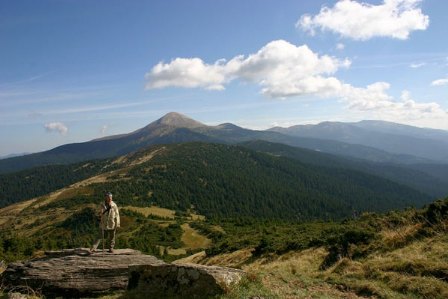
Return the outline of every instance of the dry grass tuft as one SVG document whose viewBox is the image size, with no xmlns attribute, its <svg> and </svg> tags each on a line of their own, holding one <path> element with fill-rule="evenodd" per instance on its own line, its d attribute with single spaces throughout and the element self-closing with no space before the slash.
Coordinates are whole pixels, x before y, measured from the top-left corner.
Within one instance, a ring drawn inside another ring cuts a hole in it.
<svg viewBox="0 0 448 299">
<path fill-rule="evenodd" d="M 387 248 L 398 248 L 404 246 L 414 240 L 415 240 L 417 234 L 422 227 L 422 223 L 417 223 L 415 224 L 407 225 L 399 227 L 392 229 L 385 229 L 381 231 L 380 235 L 383 241 L 383 245 Z"/>
</svg>

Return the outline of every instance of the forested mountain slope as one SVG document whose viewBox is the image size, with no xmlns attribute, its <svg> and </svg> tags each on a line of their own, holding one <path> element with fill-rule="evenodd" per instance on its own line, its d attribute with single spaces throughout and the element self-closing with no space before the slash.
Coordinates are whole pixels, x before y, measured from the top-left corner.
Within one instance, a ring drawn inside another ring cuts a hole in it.
<svg viewBox="0 0 448 299">
<path fill-rule="evenodd" d="M 238 146 L 204 143 L 186 143 L 152 147 L 114 160 L 94 161 L 82 165 L 78 164 L 71 166 L 75 173 L 65 181 L 72 184 L 74 177 L 101 176 L 101 179 L 92 179 L 81 194 L 90 194 L 94 196 L 78 195 L 50 203 L 62 207 L 71 206 L 76 202 L 81 204 L 95 202 L 106 189 L 113 192 L 121 203 L 143 206 L 154 204 L 159 206 L 182 211 L 193 209 L 208 217 L 232 217 L 236 216 L 299 219 L 336 219 L 349 216 L 355 211 L 383 211 L 411 206 L 419 206 L 429 201 L 431 197 L 413 189 L 382 178 L 351 169 L 325 167 L 303 163 L 290 158 L 274 156 L 270 154 L 260 153 Z M 3 205 L 24 197 L 13 198 L 22 188 L 28 191 L 23 194 L 29 194 L 40 188 L 41 192 L 49 192 L 40 180 L 55 182 L 62 177 L 56 169 L 41 178 L 38 174 L 46 171 L 38 167 L 34 172 L 22 172 L 23 178 L 13 174 L 0 177 L 3 183 L 1 201 Z M 28 177 L 28 185 L 18 185 L 15 181 L 25 181 Z M 65 173 L 70 172 L 68 168 L 61 168 Z M 98 173 L 92 174 L 96 168 Z"/>
<path fill-rule="evenodd" d="M 382 177 L 410 187 L 435 197 L 444 197 L 448 195 L 448 165 L 442 164 L 401 164 L 369 161 L 357 159 L 352 159 L 334 155 L 286 145 L 277 143 L 272 143 L 260 140 L 241 143 L 240 145 L 253 150 L 272 154 L 278 156 L 288 157 L 309 164 L 333 168 L 338 168 L 351 169 Z"/>
</svg>

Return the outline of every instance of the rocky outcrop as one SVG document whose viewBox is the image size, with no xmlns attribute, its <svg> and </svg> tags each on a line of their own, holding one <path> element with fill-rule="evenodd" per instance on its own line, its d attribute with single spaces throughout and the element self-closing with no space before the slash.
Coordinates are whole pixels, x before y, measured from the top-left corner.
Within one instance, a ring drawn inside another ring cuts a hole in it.
<svg viewBox="0 0 448 299">
<path fill-rule="evenodd" d="M 16 290 L 22 287 L 30 288 L 48 297 L 58 296 L 71 297 L 89 296 L 104 293 L 128 289 L 127 297 L 140 298 L 207 298 L 225 292 L 233 284 L 239 282 L 244 275 L 243 271 L 229 268 L 188 264 L 168 264 L 152 256 L 146 255 L 131 249 L 118 249 L 111 253 L 96 252 L 91 255 L 87 249 L 71 249 L 59 251 L 47 251 L 45 257 L 21 263 L 11 263 L 2 274 L 2 282 L 7 290 Z"/>
<path fill-rule="evenodd" d="M 41 258 L 22 263 L 10 263 L 2 275 L 3 284 L 8 288 L 16 288 L 20 286 L 25 286 L 38 291 L 48 296 L 58 295 L 69 296 L 79 296 L 110 292 L 115 290 L 126 289 L 129 278 L 129 266 L 157 265 L 161 265 L 165 263 L 152 256 L 142 254 L 138 251 L 127 249 L 119 249 L 114 251 L 114 253 L 107 253 L 97 252 L 90 255 L 87 249 L 76 250 L 68 250 L 48 252 L 46 257 Z"/>
<path fill-rule="evenodd" d="M 130 268 L 130 277 L 128 289 L 129 291 L 128 296 L 131 298 L 197 298 L 210 298 L 226 292 L 234 284 L 238 283 L 244 275 L 243 271 L 235 269 L 215 266 L 206 266 L 194 264 L 164 264 L 160 265 L 154 265 L 134 266 Z"/>
</svg>

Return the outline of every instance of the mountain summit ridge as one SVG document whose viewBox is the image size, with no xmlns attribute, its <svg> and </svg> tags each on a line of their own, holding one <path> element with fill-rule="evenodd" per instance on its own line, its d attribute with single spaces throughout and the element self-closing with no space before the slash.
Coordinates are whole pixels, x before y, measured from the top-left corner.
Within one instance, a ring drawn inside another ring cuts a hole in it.
<svg viewBox="0 0 448 299">
<path fill-rule="evenodd" d="M 202 127 L 206 126 L 206 125 L 191 118 L 183 114 L 176 112 L 169 112 L 162 117 L 147 126 L 150 126 L 154 124 L 161 125 L 165 125 L 174 127 L 185 128 L 193 128 Z"/>
<path fill-rule="evenodd" d="M 187 128 L 191 129 L 203 127 L 207 127 L 208 126 L 191 118 L 183 114 L 176 112 L 169 112 L 160 118 L 156 120 L 141 128 L 129 133 L 108 136 L 91 140 L 92 141 L 100 141 L 116 139 L 122 138 L 149 131 L 163 127 L 169 127 L 170 130 L 177 128 Z"/>
<path fill-rule="evenodd" d="M 421 163 L 448 162 L 448 137 L 446 144 L 435 140 L 429 140 L 429 142 L 417 142 L 425 139 L 418 139 L 401 135 L 397 139 L 395 135 L 377 132 L 375 137 L 369 132 L 365 137 L 362 133 L 364 129 L 350 124 L 338 123 L 337 128 L 328 133 L 327 128 L 333 127 L 329 121 L 319 127 L 324 128 L 314 135 L 314 127 L 308 125 L 305 134 L 297 134 L 286 129 L 280 130 L 251 130 L 229 123 L 214 126 L 204 124 L 178 112 L 170 112 L 142 128 L 126 134 L 114 135 L 79 143 L 65 144 L 49 150 L 38 153 L 23 156 L 0 160 L 0 173 L 13 172 L 38 166 L 60 164 L 66 164 L 90 160 L 107 158 L 126 154 L 156 144 L 166 144 L 190 142 L 208 142 L 234 144 L 256 140 L 261 140 L 314 150 L 351 158 L 367 160 L 377 162 L 388 162 L 410 164 Z M 403 141 L 407 145 L 401 147 L 402 151 L 394 151 L 394 146 Z M 354 137 L 358 137 L 358 142 L 352 142 Z M 384 135 L 394 138 L 382 139 Z M 385 145 L 389 147 L 382 147 L 377 145 Z M 430 156 L 434 152 L 434 157 Z M 352 128 L 347 130 L 343 128 Z"/>
</svg>

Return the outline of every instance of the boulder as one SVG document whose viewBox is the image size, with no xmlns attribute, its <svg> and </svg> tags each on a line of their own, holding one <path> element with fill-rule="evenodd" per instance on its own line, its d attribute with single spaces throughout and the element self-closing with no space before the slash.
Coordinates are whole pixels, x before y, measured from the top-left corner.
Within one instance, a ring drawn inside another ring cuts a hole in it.
<svg viewBox="0 0 448 299">
<path fill-rule="evenodd" d="M 2 274 L 3 283 L 7 290 L 23 286 L 29 287 L 42 293 L 48 296 L 60 296 L 73 297 L 97 294 L 126 289 L 129 278 L 129 266 L 153 266 L 166 264 L 164 262 L 152 256 L 142 254 L 138 251 L 129 249 L 118 249 L 111 253 L 96 252 L 90 255 L 88 249 L 71 249 L 67 250 L 46 252 L 47 256 L 26 262 L 13 263 L 9 264 L 7 268 Z"/>
<path fill-rule="evenodd" d="M 234 284 L 238 283 L 244 275 L 244 271 L 230 268 L 192 264 L 160 264 L 158 265 L 142 265 L 130 267 L 130 278 L 128 288 L 128 297 L 134 298 L 209 298 L 226 292 Z"/>
<path fill-rule="evenodd" d="M 114 253 L 100 252 L 90 254 L 89 249 L 68 249 L 57 251 L 47 251 L 45 257 L 31 260 L 26 262 L 11 263 L 1 275 L 1 281 L 6 291 L 13 292 L 22 288 L 35 291 L 49 297 L 61 296 L 66 297 L 94 296 L 100 294 L 129 289 L 125 297 L 136 298 L 208 298 L 226 292 L 234 283 L 238 283 L 244 275 L 243 271 L 230 268 L 182 263 L 168 264 L 156 258 L 131 249 L 116 249 Z"/>
</svg>

